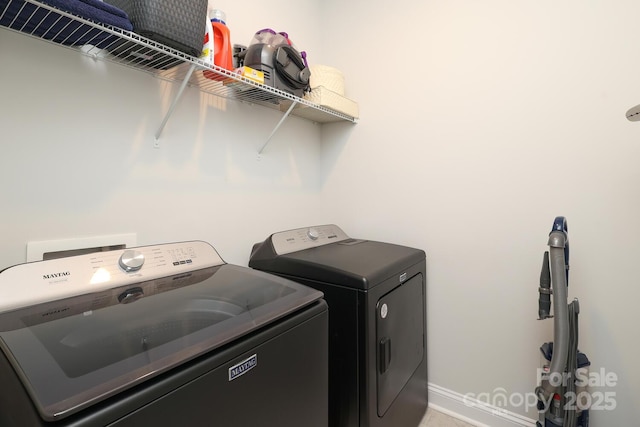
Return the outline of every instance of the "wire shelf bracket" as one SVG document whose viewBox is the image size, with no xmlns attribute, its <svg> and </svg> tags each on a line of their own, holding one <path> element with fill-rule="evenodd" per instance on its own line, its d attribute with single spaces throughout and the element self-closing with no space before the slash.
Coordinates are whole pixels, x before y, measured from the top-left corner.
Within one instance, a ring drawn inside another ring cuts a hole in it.
<svg viewBox="0 0 640 427">
<path fill-rule="evenodd" d="M 260 149 L 259 148 L 258 155 L 260 156 L 277 131 L 289 116 L 293 110 L 297 103 L 296 101 L 293 101 L 283 116 L 277 124 Z"/>
<path fill-rule="evenodd" d="M 178 90 L 169 108 L 158 129 L 155 134 L 154 148 L 160 148 L 159 138 L 166 124 L 173 112 L 186 87 L 193 72 L 197 68 L 196 64 L 192 64 L 189 69 Z"/>
</svg>

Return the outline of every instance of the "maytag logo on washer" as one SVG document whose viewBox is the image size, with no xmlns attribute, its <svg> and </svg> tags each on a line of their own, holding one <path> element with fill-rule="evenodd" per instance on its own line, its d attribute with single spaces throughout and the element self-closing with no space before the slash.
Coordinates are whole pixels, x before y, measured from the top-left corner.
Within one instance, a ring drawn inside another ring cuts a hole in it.
<svg viewBox="0 0 640 427">
<path fill-rule="evenodd" d="M 63 272 L 48 274 L 43 275 L 43 280 L 49 280 L 63 277 L 72 275 L 71 274 L 70 271 L 67 271 Z"/>
<path fill-rule="evenodd" d="M 229 382 L 243 375 L 256 366 L 257 366 L 257 353 L 229 368 Z"/>
<path fill-rule="evenodd" d="M 407 279 L 407 273 L 406 272 L 402 273 L 399 277 L 399 282 L 402 283 Z"/>
</svg>

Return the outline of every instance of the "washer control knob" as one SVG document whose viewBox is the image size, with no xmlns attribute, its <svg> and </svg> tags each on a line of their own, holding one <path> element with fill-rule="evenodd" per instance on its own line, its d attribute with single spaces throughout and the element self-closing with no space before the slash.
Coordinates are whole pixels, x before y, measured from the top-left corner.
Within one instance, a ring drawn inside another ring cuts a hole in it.
<svg viewBox="0 0 640 427">
<path fill-rule="evenodd" d="M 315 241 L 316 240 L 319 238 L 319 233 L 317 229 L 313 228 L 309 228 L 307 232 L 307 235 L 310 239 Z"/>
<path fill-rule="evenodd" d="M 119 264 L 122 269 L 126 272 L 134 272 L 140 270 L 145 261 L 144 255 L 141 251 L 135 250 L 125 250 L 121 256 L 119 260 Z"/>
</svg>

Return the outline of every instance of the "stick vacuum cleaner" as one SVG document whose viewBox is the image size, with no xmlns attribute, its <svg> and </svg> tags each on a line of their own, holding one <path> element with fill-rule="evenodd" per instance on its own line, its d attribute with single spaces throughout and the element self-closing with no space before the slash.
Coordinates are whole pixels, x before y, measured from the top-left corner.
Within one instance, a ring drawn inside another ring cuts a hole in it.
<svg viewBox="0 0 640 427">
<path fill-rule="evenodd" d="M 538 401 L 538 408 L 540 417 L 536 427 L 588 427 L 589 421 L 588 405 L 592 402 L 586 390 L 586 380 L 590 363 L 587 357 L 578 350 L 578 325 L 579 303 L 576 298 L 568 305 L 569 249 L 567 220 L 563 217 L 556 217 L 548 241 L 549 251 L 544 252 L 539 291 L 539 320 L 554 318 L 554 341 L 545 343 L 540 348 L 542 355 L 542 366 L 540 384 L 535 390 Z M 553 299 L 553 315 L 551 315 L 551 299 Z"/>
</svg>

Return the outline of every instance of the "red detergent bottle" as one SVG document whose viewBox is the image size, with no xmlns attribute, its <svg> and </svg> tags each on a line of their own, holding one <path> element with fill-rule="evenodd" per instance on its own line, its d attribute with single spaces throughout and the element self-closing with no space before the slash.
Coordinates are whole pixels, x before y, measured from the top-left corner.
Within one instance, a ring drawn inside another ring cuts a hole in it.
<svg viewBox="0 0 640 427">
<path fill-rule="evenodd" d="M 218 9 L 212 9 L 209 13 L 213 30 L 214 60 L 215 65 L 230 71 L 233 71 L 233 51 L 231 42 L 229 29 L 226 25 L 226 17 L 224 12 Z M 206 70 L 203 73 L 205 77 L 215 80 L 224 80 L 226 77 L 222 75 Z"/>
</svg>

